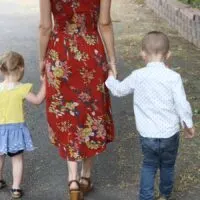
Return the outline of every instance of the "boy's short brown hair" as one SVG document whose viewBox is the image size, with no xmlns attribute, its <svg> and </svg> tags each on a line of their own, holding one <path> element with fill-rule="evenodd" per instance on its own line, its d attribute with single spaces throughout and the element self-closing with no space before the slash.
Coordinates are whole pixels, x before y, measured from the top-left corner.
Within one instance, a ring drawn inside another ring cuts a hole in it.
<svg viewBox="0 0 200 200">
<path fill-rule="evenodd" d="M 150 55 L 155 55 L 160 54 L 164 56 L 169 52 L 170 46 L 169 37 L 168 39 L 167 35 L 162 32 L 156 31 L 151 31 L 153 32 L 149 32 L 143 39 L 142 44 L 142 51 L 143 51 Z"/>
</svg>

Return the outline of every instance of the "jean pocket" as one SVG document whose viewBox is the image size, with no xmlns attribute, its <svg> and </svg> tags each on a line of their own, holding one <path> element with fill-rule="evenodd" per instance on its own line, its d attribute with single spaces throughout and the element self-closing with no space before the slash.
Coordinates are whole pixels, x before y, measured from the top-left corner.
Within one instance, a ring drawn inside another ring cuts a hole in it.
<svg viewBox="0 0 200 200">
<path fill-rule="evenodd" d="M 145 154 L 152 153 L 156 151 L 157 144 L 156 143 L 156 139 L 150 138 L 145 138 L 141 137 L 140 140 L 141 145 L 143 153 Z"/>
<path fill-rule="evenodd" d="M 163 139 L 161 145 L 161 149 L 162 153 L 164 153 L 166 155 L 171 156 L 173 157 L 177 155 L 179 144 L 179 133 L 176 134 L 170 138 L 166 139 Z"/>
</svg>

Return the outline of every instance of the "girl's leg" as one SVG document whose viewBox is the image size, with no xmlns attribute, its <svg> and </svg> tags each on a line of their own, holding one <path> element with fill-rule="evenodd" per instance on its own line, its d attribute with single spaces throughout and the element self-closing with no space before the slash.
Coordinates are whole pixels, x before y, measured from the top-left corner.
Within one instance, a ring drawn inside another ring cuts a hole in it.
<svg viewBox="0 0 200 200">
<path fill-rule="evenodd" d="M 13 183 L 12 188 L 15 189 L 20 189 L 21 181 L 22 183 L 23 173 L 23 165 L 24 161 L 23 157 L 23 153 L 16 155 L 12 157 L 12 161 L 13 175 Z"/>
<path fill-rule="evenodd" d="M 5 155 L 0 155 L 0 180 L 3 180 L 3 171 L 5 160 Z"/>
<path fill-rule="evenodd" d="M 78 173 L 78 162 L 73 161 L 69 161 L 67 162 L 68 166 L 68 172 L 69 174 L 68 179 L 69 183 L 70 181 L 74 181 L 74 180 L 78 181 L 79 178 Z M 70 184 L 70 189 L 79 189 L 79 187 L 76 182 L 72 182 L 71 186 Z"/>
<path fill-rule="evenodd" d="M 91 172 L 93 164 L 93 159 L 92 158 L 88 158 L 88 159 L 83 160 L 82 166 L 81 177 L 90 178 L 91 176 Z"/>
</svg>

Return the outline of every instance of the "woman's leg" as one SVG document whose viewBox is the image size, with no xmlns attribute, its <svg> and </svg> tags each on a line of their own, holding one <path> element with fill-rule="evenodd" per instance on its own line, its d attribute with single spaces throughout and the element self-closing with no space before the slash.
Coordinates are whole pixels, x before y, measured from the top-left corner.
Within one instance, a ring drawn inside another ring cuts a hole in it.
<svg viewBox="0 0 200 200">
<path fill-rule="evenodd" d="M 71 181 L 77 180 L 77 182 L 79 178 L 78 173 L 78 162 L 73 161 L 69 161 L 67 162 L 68 164 L 68 172 L 69 174 L 68 179 L 69 183 Z M 76 182 L 72 182 L 71 186 L 70 184 L 70 189 L 78 189 L 78 186 Z"/>
<path fill-rule="evenodd" d="M 23 153 L 16 155 L 12 157 L 12 161 L 13 175 L 13 183 L 12 188 L 15 189 L 20 189 L 21 181 L 22 183 L 23 173 L 23 165 L 24 161 L 23 157 Z"/>
<path fill-rule="evenodd" d="M 92 158 L 88 158 L 88 159 L 83 160 L 82 164 L 81 177 L 90 178 L 91 176 L 91 172 L 93 164 L 93 159 Z"/>
<path fill-rule="evenodd" d="M 0 155 L 0 180 L 3 180 L 3 171 L 5 160 L 5 155 Z"/>
<path fill-rule="evenodd" d="M 93 187 L 93 185 L 91 181 L 91 173 L 93 161 L 90 157 L 89 159 L 85 159 L 82 164 L 81 179 L 80 178 L 81 189 L 83 192 L 85 194 L 91 191 Z"/>
</svg>

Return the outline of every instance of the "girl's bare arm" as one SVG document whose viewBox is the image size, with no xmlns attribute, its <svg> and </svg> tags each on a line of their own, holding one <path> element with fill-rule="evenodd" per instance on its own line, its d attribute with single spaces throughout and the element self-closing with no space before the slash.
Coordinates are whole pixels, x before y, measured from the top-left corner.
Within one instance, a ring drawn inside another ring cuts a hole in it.
<svg viewBox="0 0 200 200">
<path fill-rule="evenodd" d="M 39 91 L 38 94 L 35 94 L 31 92 L 25 97 L 26 100 L 31 103 L 37 105 L 41 104 L 44 100 L 46 95 L 46 92 L 45 81 L 43 81 Z"/>
</svg>

